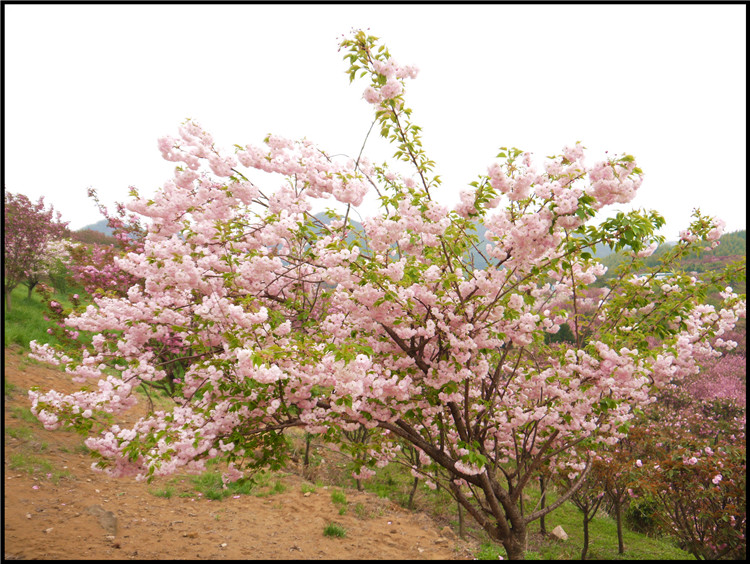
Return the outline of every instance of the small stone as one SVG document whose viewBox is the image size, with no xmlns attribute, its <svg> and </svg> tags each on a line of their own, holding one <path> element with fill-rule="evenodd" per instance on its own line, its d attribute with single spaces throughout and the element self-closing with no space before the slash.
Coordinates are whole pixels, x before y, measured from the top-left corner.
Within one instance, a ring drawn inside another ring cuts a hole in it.
<svg viewBox="0 0 750 564">
<path fill-rule="evenodd" d="M 115 536 L 117 533 L 117 519 L 113 512 L 105 510 L 100 505 L 93 505 L 87 508 L 87 513 L 95 516 L 102 527 L 111 535 Z"/>
<path fill-rule="evenodd" d="M 444 537 L 448 539 L 453 539 L 457 538 L 455 532 L 448 526 L 446 526 L 441 529 L 440 533 L 442 537 Z"/>
<path fill-rule="evenodd" d="M 227 543 L 221 543 L 220 547 L 222 548 L 226 548 L 227 547 Z"/>
<path fill-rule="evenodd" d="M 554 537 L 560 540 L 564 541 L 568 539 L 568 535 L 560 525 L 559 525 L 553 529 L 550 534 Z"/>
<path fill-rule="evenodd" d="M 44 533 L 49 533 L 53 531 L 53 528 L 51 527 L 46 529 L 45 528 Z"/>
<path fill-rule="evenodd" d="M 27 513 L 26 516 L 27 519 L 31 519 L 32 517 L 33 516 L 29 513 Z"/>
</svg>

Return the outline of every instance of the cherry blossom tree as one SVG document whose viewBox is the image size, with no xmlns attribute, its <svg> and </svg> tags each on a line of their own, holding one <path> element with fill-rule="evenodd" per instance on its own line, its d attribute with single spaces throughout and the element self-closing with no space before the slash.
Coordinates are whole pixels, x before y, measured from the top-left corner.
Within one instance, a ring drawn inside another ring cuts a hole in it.
<svg viewBox="0 0 750 564">
<path fill-rule="evenodd" d="M 11 310 L 11 293 L 19 284 L 24 283 L 29 287 L 29 296 L 45 268 L 45 260 L 49 259 L 48 245 L 53 241 L 63 238 L 67 233 L 67 223 L 60 220 L 60 212 L 55 212 L 52 206 L 47 210 L 42 196 L 34 205 L 24 194 L 14 194 L 4 189 L 4 293 L 6 309 Z"/>
<path fill-rule="evenodd" d="M 48 241 L 35 264 L 26 274 L 26 279 L 21 283 L 28 287 L 28 296 L 31 297 L 32 292 L 43 279 L 49 281 L 58 293 L 66 291 L 70 275 L 68 268 L 71 260 L 71 252 L 77 248 L 79 244 L 67 239 L 57 239 Z"/>
<path fill-rule="evenodd" d="M 636 409 L 652 401 L 654 390 L 694 372 L 700 360 L 716 354 L 709 340 L 731 329 L 746 307 L 741 297 L 726 291 L 720 308 L 699 304 L 701 294 L 722 286 L 722 275 L 706 281 L 678 273 L 665 282 L 654 276 L 702 241 L 718 242 L 722 224 L 698 213 L 681 241 L 658 268 L 635 276 L 660 239 L 655 234 L 665 221 L 654 211 L 619 213 L 595 226 L 591 221 L 605 206 L 631 201 L 643 177 L 632 156 L 624 155 L 587 165 L 579 142 L 541 164 L 519 149 L 505 148 L 451 209 L 440 202 L 441 181 L 422 146 L 421 132 L 404 100 L 405 80 L 416 77 L 417 68 L 398 64 L 376 38 L 357 31 L 341 42 L 351 79 L 368 79 L 363 98 L 373 106 L 380 134 L 393 144 L 396 163 L 375 165 L 364 156 L 337 158 L 307 140 L 295 141 L 269 134 L 262 145 L 236 145 L 234 155 L 223 152 L 197 123 L 188 121 L 158 144 L 164 158 L 177 164 L 174 175 L 151 199 L 134 193 L 127 209 L 147 219 L 143 248 L 115 260 L 119 268 L 142 281 L 120 297 L 98 296 L 87 309 L 66 319 L 68 328 L 94 332 L 91 346 L 75 350 L 32 344 L 34 358 L 62 365 L 76 381 L 98 381 L 98 389 L 66 394 L 31 389 L 32 410 L 48 429 L 75 427 L 91 434 L 86 443 L 98 459 L 95 466 L 117 476 L 147 477 L 203 469 L 207 459 L 221 458 L 227 462 L 226 479 L 239 479 L 248 468 L 283 465 L 288 450 L 284 430 L 295 426 L 354 450 L 355 479 L 366 479 L 377 468 L 416 450 L 419 462 L 411 469 L 431 487 L 443 486 L 512 558 L 523 558 L 528 524 L 563 504 L 585 481 L 595 449 L 623 438 Z M 135 386 L 158 384 L 169 380 L 175 408 L 152 413 L 129 428 L 108 424 L 101 414 L 119 414 L 136 404 Z M 553 504 L 523 512 L 520 496 L 542 469 L 567 475 L 571 485 Z M 600 242 L 633 255 L 601 297 L 586 291 L 605 271 L 591 253 Z M 357 227 L 351 218 L 370 189 L 377 195 L 381 211 Z M 338 202 L 327 223 L 312 214 L 313 204 L 330 198 Z M 546 338 L 567 322 L 575 337 L 558 343 Z M 367 450 L 341 436 L 367 428 Z M 489 243 L 480 247 L 476 231 L 484 225 Z M 179 379 L 170 371 L 175 362 L 185 367 Z M 267 173 L 269 188 L 259 186 L 261 173 Z"/>
</svg>

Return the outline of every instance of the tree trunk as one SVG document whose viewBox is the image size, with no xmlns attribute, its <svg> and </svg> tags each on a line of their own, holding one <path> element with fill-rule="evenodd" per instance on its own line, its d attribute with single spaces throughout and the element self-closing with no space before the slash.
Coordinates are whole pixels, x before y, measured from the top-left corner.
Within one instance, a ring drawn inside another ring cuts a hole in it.
<svg viewBox="0 0 750 564">
<path fill-rule="evenodd" d="M 526 526 L 524 525 L 519 529 L 513 528 L 509 539 L 503 541 L 502 543 L 506 551 L 509 560 L 521 560 L 525 559 L 526 531 Z"/>
<path fill-rule="evenodd" d="M 303 463 L 306 470 L 307 469 L 309 465 L 309 452 L 312 435 L 306 432 L 305 437 L 305 442 L 306 440 L 305 448 L 304 459 Z"/>
<path fill-rule="evenodd" d="M 582 553 L 581 560 L 585 560 L 586 558 L 589 542 L 589 520 L 587 512 L 584 512 L 583 525 L 583 530 L 584 536 Z"/>
<path fill-rule="evenodd" d="M 5 293 L 4 291 L 5 297 L 5 303 L 6 311 L 10 311 L 11 309 L 11 291 L 5 289 Z"/>
<path fill-rule="evenodd" d="M 413 508 L 413 499 L 418 486 L 419 478 L 415 477 L 408 501 L 408 507 L 411 511 Z M 460 509 L 460 505 L 459 503 L 459 507 Z"/>
<path fill-rule="evenodd" d="M 614 500 L 613 499 L 615 512 L 617 528 L 618 542 L 618 550 L 619 554 L 624 554 L 624 547 L 622 526 L 621 515 L 621 505 L 619 497 L 619 493 Z"/>
<path fill-rule="evenodd" d="M 539 480 L 541 496 L 541 504 L 540 509 L 544 510 L 546 501 L 546 482 L 544 476 L 540 475 Z M 544 536 L 546 536 L 547 532 L 546 530 L 545 515 L 542 515 L 540 519 L 540 533 Z"/>
<path fill-rule="evenodd" d="M 465 534 L 463 509 L 460 503 L 456 506 L 458 506 L 459 531 L 459 538 L 464 539 Z"/>
</svg>

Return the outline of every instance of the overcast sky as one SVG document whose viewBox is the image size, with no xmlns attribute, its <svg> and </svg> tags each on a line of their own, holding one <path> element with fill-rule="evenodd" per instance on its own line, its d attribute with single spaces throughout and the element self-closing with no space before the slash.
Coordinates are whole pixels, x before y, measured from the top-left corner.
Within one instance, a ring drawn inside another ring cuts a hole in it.
<svg viewBox="0 0 750 564">
<path fill-rule="evenodd" d="M 562 147 L 582 140 L 590 164 L 609 154 L 633 153 L 646 176 L 633 206 L 659 210 L 669 222 L 662 234 L 673 240 L 688 223 L 693 207 L 727 221 L 727 231 L 746 229 L 746 6 L 742 5 L 411 5 L 93 5 L 5 5 L 5 188 L 36 200 L 41 194 L 77 229 L 101 219 L 85 191 L 94 186 L 106 204 L 127 200 L 131 184 L 146 196 L 171 177 L 174 164 L 163 161 L 157 147 L 158 137 L 174 135 L 184 118 L 193 118 L 213 135 L 218 147 L 261 143 L 267 133 L 309 139 L 328 152 L 357 156 L 372 119 L 371 106 L 362 99 L 363 83 L 350 84 L 337 42 L 353 28 L 365 28 L 383 40 L 396 61 L 420 68 L 418 79 L 407 82 L 406 98 L 415 123 L 422 125 L 424 146 L 443 179 L 443 201 L 453 203 L 459 191 L 487 169 L 501 146 L 515 146 L 541 157 L 561 152 Z M 367 151 L 379 162 L 386 157 L 382 145 L 368 143 Z"/>
</svg>

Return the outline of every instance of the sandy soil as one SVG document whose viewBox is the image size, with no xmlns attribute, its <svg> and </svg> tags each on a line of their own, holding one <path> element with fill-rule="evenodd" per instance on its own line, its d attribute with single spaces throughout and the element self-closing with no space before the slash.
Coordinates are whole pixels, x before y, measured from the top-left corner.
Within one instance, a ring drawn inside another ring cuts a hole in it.
<svg viewBox="0 0 750 564">
<path fill-rule="evenodd" d="M 344 490 L 350 508 L 361 503 L 357 512 L 350 510 L 341 516 L 326 485 L 304 494 L 302 486 L 307 481 L 293 469 L 279 476 L 286 490 L 263 497 L 247 495 L 217 501 L 194 497 L 161 498 L 149 493 L 161 487 L 158 479 L 149 485 L 129 479 L 113 479 L 90 469 L 91 459 L 81 450 L 82 437 L 73 433 L 45 431 L 38 422 L 24 421 L 20 410 L 30 407 L 25 391 L 32 385 L 63 391 L 78 389 L 60 371 L 29 362 L 18 350 L 5 349 L 5 379 L 15 387 L 11 395 L 4 398 L 4 559 L 470 559 L 478 547 L 458 539 L 453 531 L 424 514 L 410 512 L 388 500 L 354 489 Z M 37 456 L 51 463 L 54 470 L 13 468 L 21 457 Z M 347 530 L 344 538 L 326 537 L 323 528 L 334 521 Z"/>
</svg>

